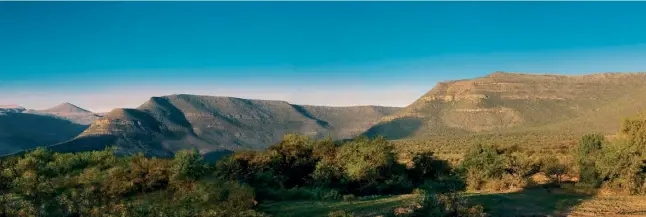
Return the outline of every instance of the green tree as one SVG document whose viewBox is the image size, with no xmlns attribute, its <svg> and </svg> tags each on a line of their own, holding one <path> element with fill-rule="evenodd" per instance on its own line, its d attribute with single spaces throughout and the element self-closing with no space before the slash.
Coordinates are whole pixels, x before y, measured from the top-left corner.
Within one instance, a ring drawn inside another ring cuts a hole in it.
<svg viewBox="0 0 646 217">
<path fill-rule="evenodd" d="M 597 186 L 601 184 L 601 180 L 598 173 L 596 169 L 596 162 L 599 154 L 600 154 L 602 147 L 606 141 L 604 136 L 600 134 L 589 134 L 583 136 L 580 140 L 577 146 L 575 154 L 576 165 L 579 171 L 579 179 L 581 183 L 593 186 Z"/>
<path fill-rule="evenodd" d="M 371 140 L 364 137 L 349 142 L 341 146 L 338 152 L 337 159 L 343 170 L 345 178 L 350 181 L 358 183 L 359 190 L 361 190 L 373 187 L 381 180 L 388 177 L 387 173 L 395 163 L 394 149 L 390 143 L 385 138 L 381 137 Z"/>
<path fill-rule="evenodd" d="M 176 153 L 171 163 L 170 174 L 171 180 L 196 180 L 200 178 L 207 172 L 208 166 L 204 161 L 202 156 L 195 150 L 184 150 Z"/>
<path fill-rule="evenodd" d="M 542 164 L 541 170 L 548 176 L 551 177 L 556 177 L 556 179 L 557 183 L 561 183 L 562 179 L 562 176 L 566 174 L 568 170 L 568 168 L 565 164 L 561 163 L 559 159 L 555 157 L 551 156 L 550 156 L 543 159 Z"/>
</svg>

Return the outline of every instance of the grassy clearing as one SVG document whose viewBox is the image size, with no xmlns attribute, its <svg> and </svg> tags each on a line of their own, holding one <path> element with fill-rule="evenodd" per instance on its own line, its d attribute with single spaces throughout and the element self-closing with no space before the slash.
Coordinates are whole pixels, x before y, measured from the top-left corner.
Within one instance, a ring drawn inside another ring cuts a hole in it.
<svg viewBox="0 0 646 217">
<path fill-rule="evenodd" d="M 517 192 L 503 193 L 472 193 L 468 195 L 469 202 L 476 204 L 482 204 L 487 212 L 492 216 L 565 216 L 573 208 L 592 197 L 592 195 L 584 194 L 558 189 L 549 190 L 541 188 L 529 189 Z"/>
<path fill-rule="evenodd" d="M 324 217 L 328 215 L 328 213 L 341 210 L 352 213 L 356 216 L 373 216 L 382 215 L 392 211 L 393 207 L 410 202 L 412 202 L 420 196 L 417 195 L 407 194 L 387 197 L 387 196 L 368 199 L 362 199 L 358 201 L 292 201 L 270 202 L 262 204 L 260 210 L 276 217 L 294 217 L 307 216 L 314 217 L 319 216 Z"/>
<path fill-rule="evenodd" d="M 646 216 L 646 196 L 603 195 L 595 195 L 580 193 L 563 189 L 553 189 L 549 191 L 542 188 L 536 188 L 517 192 L 501 193 L 480 193 L 474 192 L 466 194 L 469 202 L 475 204 L 482 204 L 490 216 L 560 216 L 583 217 L 603 216 L 610 217 L 629 217 Z M 326 217 L 330 212 L 341 210 L 352 213 L 356 216 L 375 216 L 384 215 L 392 211 L 392 209 L 406 203 L 412 202 L 417 199 L 417 195 L 408 194 L 386 197 L 387 196 L 348 202 L 344 201 L 287 201 L 262 203 L 260 210 L 277 217 L 316 216 Z"/>
</svg>

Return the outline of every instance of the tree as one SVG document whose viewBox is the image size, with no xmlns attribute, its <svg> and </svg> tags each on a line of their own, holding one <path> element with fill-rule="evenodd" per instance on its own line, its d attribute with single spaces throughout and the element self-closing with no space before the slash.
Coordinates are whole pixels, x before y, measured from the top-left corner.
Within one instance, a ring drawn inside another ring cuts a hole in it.
<svg viewBox="0 0 646 217">
<path fill-rule="evenodd" d="M 195 150 L 190 151 L 188 150 L 184 150 L 176 153 L 174 158 L 171 163 L 171 167 L 170 171 L 171 175 L 171 180 L 196 180 L 202 177 L 206 173 L 208 166 L 204 161 L 202 156 Z"/>
<path fill-rule="evenodd" d="M 566 174 L 568 170 L 568 167 L 560 162 L 556 157 L 550 156 L 551 157 L 544 158 L 542 163 L 542 167 L 541 169 L 547 176 L 552 177 L 556 177 L 558 183 L 560 184 L 562 180 L 562 176 Z"/>
<path fill-rule="evenodd" d="M 575 154 L 576 165 L 579 171 L 579 177 L 580 183 L 582 183 L 594 186 L 597 186 L 602 182 L 596 169 L 596 163 L 598 156 L 601 151 L 603 145 L 606 141 L 604 136 L 600 134 L 589 134 L 583 136 L 580 140 L 577 146 Z"/>
<path fill-rule="evenodd" d="M 451 172 L 450 167 L 447 161 L 437 159 L 433 156 L 433 152 L 422 152 L 424 153 L 415 154 L 411 161 L 413 167 L 409 169 L 409 176 L 411 180 L 418 184 L 424 183 L 425 180 L 435 180 Z"/>
</svg>

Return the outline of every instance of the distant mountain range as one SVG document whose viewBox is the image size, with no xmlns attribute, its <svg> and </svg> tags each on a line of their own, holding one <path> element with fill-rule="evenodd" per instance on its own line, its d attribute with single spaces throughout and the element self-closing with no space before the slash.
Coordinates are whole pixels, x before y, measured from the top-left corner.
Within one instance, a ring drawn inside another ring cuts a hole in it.
<svg viewBox="0 0 646 217">
<path fill-rule="evenodd" d="M 84 130 L 95 120 L 101 118 L 100 116 L 71 104 L 64 103 L 53 108 L 42 110 L 29 110 L 17 105 L 0 106 L 0 155 L 11 153 L 40 146 L 50 145 L 69 140 L 80 134 Z"/>
<path fill-rule="evenodd" d="M 579 134 L 591 132 L 616 132 L 622 118 L 634 115 L 646 109 L 646 73 L 605 73 L 574 76 L 496 72 L 480 78 L 441 82 L 420 98 L 405 108 L 370 106 L 336 107 L 297 105 L 282 101 L 256 100 L 227 97 L 187 95 L 172 95 L 152 98 L 135 109 L 117 109 L 102 115 L 95 114 L 70 104 L 63 104 L 51 109 L 36 111 L 14 106 L 0 107 L 0 114 L 5 114 L 4 118 L 15 116 L 12 120 L 30 127 L 20 128 L 20 133 L 8 129 L 7 122 L 0 119 L 0 143 L 0 154 L 19 149 L 57 143 L 49 147 L 57 151 L 73 151 L 96 150 L 115 145 L 121 153 L 143 152 L 149 155 L 168 156 L 181 149 L 196 149 L 205 155 L 217 155 L 233 151 L 263 149 L 279 141 L 285 133 L 299 133 L 318 138 L 348 139 L 361 135 L 373 136 L 382 135 L 390 139 L 422 139 L 438 136 L 454 136 L 495 133 L 558 133 Z M 39 123 L 50 123 L 47 127 Z M 17 143 L 30 145 L 11 145 Z M 88 127 L 83 124 L 93 123 Z"/>
<path fill-rule="evenodd" d="M 172 96 L 154 97 L 136 109 L 115 109 L 93 124 L 79 136 L 70 141 L 53 146 L 54 150 L 65 151 L 92 150 L 102 149 L 109 145 L 117 145 L 120 151 L 128 153 L 139 152 L 160 156 L 170 155 L 179 149 L 196 149 L 205 154 L 215 152 L 257 149 L 262 149 L 277 142 L 287 133 L 299 133 L 318 138 L 329 137 L 336 139 L 352 138 L 359 135 L 385 116 L 395 113 L 399 108 L 373 106 L 335 107 L 296 105 L 281 101 L 255 100 L 225 97 L 186 95 L 170 95 Z"/>
</svg>

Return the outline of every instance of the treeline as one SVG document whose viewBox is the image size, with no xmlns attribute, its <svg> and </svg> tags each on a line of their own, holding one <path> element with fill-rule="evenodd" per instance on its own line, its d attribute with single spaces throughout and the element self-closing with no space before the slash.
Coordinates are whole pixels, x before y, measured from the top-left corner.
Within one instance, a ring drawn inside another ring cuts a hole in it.
<svg viewBox="0 0 646 217">
<path fill-rule="evenodd" d="M 405 164 L 398 162 L 392 144 L 383 138 L 370 139 L 364 138 L 341 142 L 329 140 L 313 140 L 305 136 L 286 135 L 282 141 L 265 151 L 236 153 L 212 164 L 207 164 L 197 152 L 187 151 L 178 152 L 173 159 L 148 158 L 141 155 L 118 157 L 113 154 L 113 150 L 73 153 L 55 153 L 42 148 L 16 156 L 0 158 L 0 216 L 174 216 L 266 216 L 266 214 L 256 211 L 257 205 L 267 200 L 361 200 L 362 196 L 416 193 L 420 195 L 420 200 L 413 206 L 405 208 L 413 216 L 481 216 L 484 208 L 468 206 L 455 192 L 464 188 L 464 184 L 460 178 L 446 162 L 435 158 L 432 153 L 420 153 Z M 330 215 L 340 215 L 336 212 Z"/>
<path fill-rule="evenodd" d="M 612 142 L 607 140 L 601 135 L 588 135 L 583 137 L 575 153 L 576 166 L 580 175 L 580 185 L 592 187 L 599 187 L 620 193 L 637 194 L 646 194 L 646 118 L 642 117 L 638 117 L 630 119 L 626 119 L 623 123 L 620 131 Z"/>
<path fill-rule="evenodd" d="M 347 194 L 360 195 L 393 194 L 407 193 L 429 181 L 433 181 L 458 186 L 460 182 L 445 180 L 455 177 L 449 165 L 444 161 L 438 160 L 430 153 L 420 153 L 414 157 L 410 164 L 406 165 L 398 163 L 392 145 L 386 140 L 382 138 L 371 139 L 361 138 L 343 143 L 338 143 L 331 140 L 312 140 L 305 136 L 293 135 L 287 135 L 280 143 L 271 147 L 267 151 L 255 152 L 237 153 L 216 163 L 216 172 L 219 178 L 227 180 L 236 180 L 257 187 L 260 199 L 284 199 L 292 189 L 324 189 L 328 191 L 324 197 L 336 197 Z"/>
<path fill-rule="evenodd" d="M 215 173 L 219 180 L 234 180 L 255 187 L 258 201 L 273 200 L 358 200 L 361 196 L 402 194 L 415 193 L 421 196 L 420 201 L 414 205 L 399 208 L 407 211 L 406 216 L 484 216 L 483 207 L 469 205 L 455 192 L 463 190 L 465 186 L 461 178 L 446 161 L 436 159 L 431 152 L 418 153 L 405 163 L 398 160 L 393 145 L 382 137 L 370 139 L 364 137 L 344 142 L 335 142 L 329 139 L 313 140 L 305 136 L 287 135 L 281 142 L 262 152 L 249 152 L 237 153 L 217 162 Z M 331 213 L 331 216 L 345 216 L 343 213 Z"/>
<path fill-rule="evenodd" d="M 527 151 L 528 147 L 523 147 L 516 145 L 485 145 L 479 144 L 470 146 L 455 170 L 464 178 L 468 188 L 475 190 L 507 190 L 513 188 L 522 188 L 536 186 L 535 179 L 536 175 L 546 176 L 554 186 L 558 187 L 565 182 L 579 190 L 588 189 L 603 189 L 617 193 L 634 194 L 646 194 L 646 118 L 641 116 L 624 120 L 620 132 L 609 141 L 603 134 L 590 134 L 582 136 L 576 145 L 571 148 L 566 155 L 531 154 Z"/>
<path fill-rule="evenodd" d="M 252 210 L 255 195 L 252 188 L 235 182 L 205 179 L 214 168 L 203 162 L 198 153 L 185 151 L 177 153 L 174 159 L 147 158 L 142 155 L 126 157 L 116 157 L 111 150 L 76 153 L 54 153 L 40 148 L 20 156 L 0 158 L 0 216 L 15 217 L 30 217 L 53 216 L 59 217 L 90 216 L 248 216 L 264 216 Z"/>
</svg>

